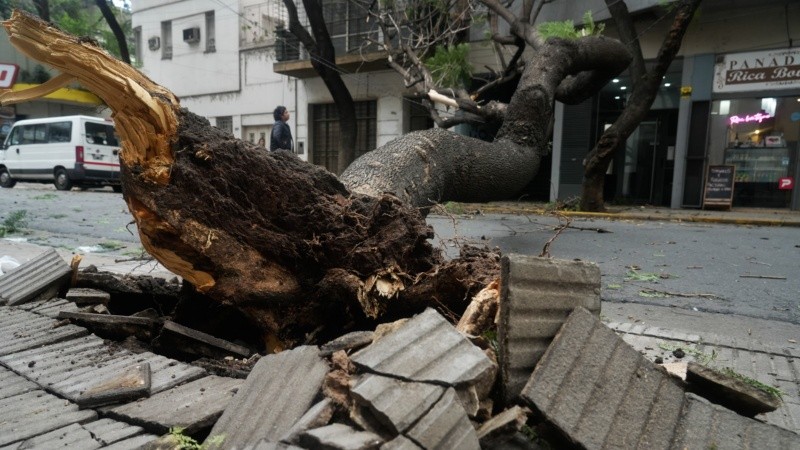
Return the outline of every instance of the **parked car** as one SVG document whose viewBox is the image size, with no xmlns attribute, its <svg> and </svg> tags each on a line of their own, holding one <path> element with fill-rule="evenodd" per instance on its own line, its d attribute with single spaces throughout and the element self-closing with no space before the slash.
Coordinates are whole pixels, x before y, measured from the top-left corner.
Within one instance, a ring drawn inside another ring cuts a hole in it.
<svg viewBox="0 0 800 450">
<path fill-rule="evenodd" d="M 121 192 L 119 160 L 119 141 L 111 121 L 96 117 L 75 115 L 59 117 L 21 120 L 14 123 L 0 151 L 0 187 L 11 188 L 19 181 L 48 183 L 52 182 L 58 190 L 70 190 L 73 186 L 84 187 L 110 185 L 116 192 Z"/>
</svg>

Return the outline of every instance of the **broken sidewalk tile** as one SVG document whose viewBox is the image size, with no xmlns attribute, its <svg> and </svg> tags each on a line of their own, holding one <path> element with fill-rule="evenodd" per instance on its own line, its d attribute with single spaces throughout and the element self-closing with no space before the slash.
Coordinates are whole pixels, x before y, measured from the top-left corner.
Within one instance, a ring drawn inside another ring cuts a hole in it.
<svg viewBox="0 0 800 450">
<path fill-rule="evenodd" d="M 222 358 L 228 356 L 247 358 L 252 355 L 252 351 L 246 347 L 215 337 L 211 335 L 179 324 L 171 321 L 166 321 L 163 326 L 161 332 L 154 342 L 157 346 L 173 349 L 180 349 L 180 351 L 194 356 L 204 356 L 212 358 Z"/>
<path fill-rule="evenodd" d="M 44 449 L 63 448 L 86 449 L 106 448 L 106 446 L 137 436 L 145 436 L 145 431 L 140 427 L 108 419 L 102 419 L 82 424 L 75 423 L 16 443 L 4 448 L 4 450 L 12 448 L 17 449 Z M 151 435 L 151 439 L 157 438 Z"/>
<path fill-rule="evenodd" d="M 577 307 L 583 307 L 596 315 L 600 313 L 600 271 L 597 264 L 579 261 L 571 261 L 512 254 L 501 257 L 501 281 L 498 332 L 498 354 L 503 400 L 510 405 L 518 396 L 538 361 L 569 314 Z"/>
<path fill-rule="evenodd" d="M 366 429 L 370 429 L 369 423 L 376 422 L 390 433 L 379 433 L 393 436 L 405 432 L 425 414 L 441 399 L 446 388 L 429 383 L 407 382 L 379 375 L 365 374 L 350 391 L 358 409 L 351 412 Z M 381 430 L 372 430 L 377 432 Z"/>
<path fill-rule="evenodd" d="M 6 445 L 31 438 L 74 423 L 83 423 L 97 419 L 97 413 L 91 410 L 79 410 L 78 406 L 72 403 L 41 390 L 36 390 L 0 400 L 0 445 Z"/>
<path fill-rule="evenodd" d="M 81 408 L 94 408 L 101 406 L 133 400 L 150 395 L 151 385 L 151 376 L 149 363 L 143 363 L 128 367 L 112 378 L 103 381 L 85 391 L 77 397 L 76 402 Z"/>
<path fill-rule="evenodd" d="M 540 412 L 569 439 L 587 449 L 643 448 L 650 449 L 668 449 L 681 411 L 684 393 L 682 383 L 645 358 L 599 321 L 591 312 L 579 307 L 569 317 L 541 359 L 520 395 L 526 403 Z"/>
<path fill-rule="evenodd" d="M 770 394 L 741 380 L 718 371 L 701 365 L 691 361 L 688 365 L 686 379 L 688 383 L 688 390 L 713 402 L 723 406 L 747 417 L 753 417 L 758 414 L 773 411 L 782 405 L 779 397 Z"/>
<path fill-rule="evenodd" d="M 373 372 L 415 381 L 440 383 L 458 387 L 479 385 L 482 393 L 490 391 L 496 371 L 496 367 L 483 351 L 471 343 L 437 312 L 430 308 L 409 320 L 398 329 L 352 355 L 351 360 L 358 366 Z"/>
<path fill-rule="evenodd" d="M 328 424 L 332 418 L 335 408 L 333 403 L 329 398 L 325 398 L 313 406 L 299 419 L 285 435 L 281 437 L 280 441 L 289 444 L 298 444 L 297 439 L 301 433 L 312 428 L 317 428 Z"/>
<path fill-rule="evenodd" d="M 687 449 L 740 449 L 749 448 L 754 449 L 795 450 L 800 449 L 800 435 L 788 430 L 743 416 L 688 392 L 685 396 L 685 404 L 681 414 L 680 420 L 675 430 L 675 437 L 671 448 L 676 450 Z"/>
<path fill-rule="evenodd" d="M 271 442 L 266 440 L 262 440 L 254 445 L 250 445 L 240 448 L 243 450 L 303 450 L 303 448 L 281 442 Z M 210 446 L 209 449 L 214 449 L 217 447 Z"/>
<path fill-rule="evenodd" d="M 319 428 L 311 429 L 300 435 L 300 445 L 307 448 L 323 448 L 331 450 L 366 450 L 377 449 L 383 441 L 378 435 L 370 432 L 357 430 L 344 424 L 335 423 Z"/>
<path fill-rule="evenodd" d="M 477 435 L 482 448 L 495 448 L 503 442 L 513 438 L 518 431 L 526 424 L 530 410 L 516 405 L 501 412 L 482 424 L 477 430 Z"/>
<path fill-rule="evenodd" d="M 397 437 L 383 444 L 380 448 L 380 450 L 424 450 L 408 438 L 402 435 L 398 435 Z"/>
<path fill-rule="evenodd" d="M 476 450 L 480 449 L 477 433 L 457 399 L 454 389 L 448 388 L 442 397 L 425 415 L 404 434 L 422 447 L 428 449 L 445 449 Z"/>
<path fill-rule="evenodd" d="M 0 304 L 17 305 L 40 297 L 45 298 L 55 297 L 60 289 L 65 287 L 70 278 L 71 270 L 69 266 L 54 249 L 50 249 L 10 271 L 0 278 Z"/>
<path fill-rule="evenodd" d="M 294 349 L 262 357 L 255 365 L 239 391 L 215 425 L 208 436 L 224 435 L 227 439 L 220 445 L 221 449 L 243 448 L 265 439 L 270 442 L 276 442 L 287 433 L 300 418 L 305 414 L 318 398 L 323 381 L 329 369 L 325 360 L 318 355 L 319 349 L 315 346 L 302 346 Z"/>
<path fill-rule="evenodd" d="M 158 321 L 148 318 L 136 317 L 121 315 L 99 314 L 63 311 L 58 314 L 58 319 L 67 319 L 81 326 L 88 328 L 95 334 L 104 338 L 119 339 L 123 339 L 129 336 L 134 336 L 143 341 L 148 342 L 154 337 L 159 324 Z"/>
<path fill-rule="evenodd" d="M 355 331 L 341 336 L 325 344 L 320 347 L 320 355 L 324 357 L 330 356 L 337 351 L 342 350 L 349 350 L 358 349 L 370 344 L 373 342 L 374 331 Z"/>
<path fill-rule="evenodd" d="M 90 288 L 72 288 L 67 291 L 65 298 L 69 301 L 73 302 L 77 305 L 82 306 L 101 304 L 108 304 L 110 298 L 110 294 L 101 290 Z"/>
<path fill-rule="evenodd" d="M 0 314 L 0 357 L 30 349 L 77 338 L 89 334 L 87 329 L 70 324 L 56 328 L 52 326 L 58 322 L 51 318 L 15 308 L 2 307 L 2 314 Z"/>
<path fill-rule="evenodd" d="M 63 311 L 79 312 L 79 308 L 75 304 L 64 299 L 54 298 L 44 300 L 38 300 L 15 306 L 15 308 L 21 309 L 51 318 L 57 318 L 59 313 Z"/>
<path fill-rule="evenodd" d="M 180 386 L 155 394 L 145 399 L 112 408 L 105 412 L 112 418 L 141 426 L 148 430 L 157 434 L 167 433 L 170 428 L 182 428 L 187 435 L 210 428 L 229 404 L 235 393 L 243 383 L 244 380 L 210 375 Z"/>
<path fill-rule="evenodd" d="M 38 385 L 24 377 L 23 377 L 4 367 L 0 366 L 0 400 L 5 398 L 39 389 Z"/>
</svg>

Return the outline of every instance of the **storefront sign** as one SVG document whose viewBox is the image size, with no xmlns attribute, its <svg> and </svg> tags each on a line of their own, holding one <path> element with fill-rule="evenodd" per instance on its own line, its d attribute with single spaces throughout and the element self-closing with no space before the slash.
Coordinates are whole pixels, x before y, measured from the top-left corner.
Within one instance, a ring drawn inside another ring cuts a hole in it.
<svg viewBox="0 0 800 450">
<path fill-rule="evenodd" d="M 792 190 L 794 187 L 794 181 L 792 177 L 783 177 L 778 180 L 778 189 L 783 190 Z"/>
<path fill-rule="evenodd" d="M 770 89 L 793 89 L 800 88 L 800 49 L 786 49 L 780 50 L 742 53 L 725 55 L 718 58 L 715 70 L 713 90 L 717 93 L 751 91 Z"/>
<path fill-rule="evenodd" d="M 760 123 L 766 119 L 772 118 L 772 116 L 768 114 L 759 112 L 755 114 L 749 115 L 736 115 L 729 117 L 729 123 L 733 125 L 736 124 L 743 123 L 756 122 Z"/>
<path fill-rule="evenodd" d="M 703 208 L 712 207 L 722 207 L 730 209 L 732 202 L 734 188 L 735 172 L 735 166 L 731 165 L 709 165 L 707 169 L 705 186 L 703 200 Z"/>
<path fill-rule="evenodd" d="M 0 88 L 5 89 L 9 89 L 15 84 L 19 70 L 19 68 L 16 64 L 0 63 Z"/>
</svg>

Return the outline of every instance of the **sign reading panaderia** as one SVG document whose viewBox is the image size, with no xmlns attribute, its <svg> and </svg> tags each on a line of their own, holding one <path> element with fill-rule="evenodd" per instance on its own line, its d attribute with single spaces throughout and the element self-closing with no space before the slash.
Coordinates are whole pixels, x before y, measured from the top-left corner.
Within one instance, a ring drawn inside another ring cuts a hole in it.
<svg viewBox="0 0 800 450">
<path fill-rule="evenodd" d="M 730 54 L 718 57 L 715 67 L 714 86 L 714 92 L 737 92 L 767 89 L 787 89 L 800 87 L 800 49 L 790 49 Z"/>
</svg>

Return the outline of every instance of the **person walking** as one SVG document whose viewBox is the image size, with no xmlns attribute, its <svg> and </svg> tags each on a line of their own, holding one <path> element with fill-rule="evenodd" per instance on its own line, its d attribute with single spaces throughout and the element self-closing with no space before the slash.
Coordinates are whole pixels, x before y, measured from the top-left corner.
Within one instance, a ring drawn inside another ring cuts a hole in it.
<svg viewBox="0 0 800 450">
<path fill-rule="evenodd" d="M 290 128 L 287 122 L 288 122 L 290 115 L 287 109 L 283 106 L 277 106 L 273 113 L 275 121 L 271 134 L 270 145 L 270 151 L 282 149 L 293 151 L 293 141 Z"/>
</svg>

